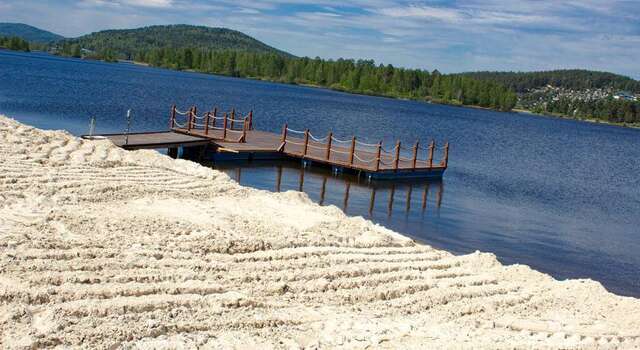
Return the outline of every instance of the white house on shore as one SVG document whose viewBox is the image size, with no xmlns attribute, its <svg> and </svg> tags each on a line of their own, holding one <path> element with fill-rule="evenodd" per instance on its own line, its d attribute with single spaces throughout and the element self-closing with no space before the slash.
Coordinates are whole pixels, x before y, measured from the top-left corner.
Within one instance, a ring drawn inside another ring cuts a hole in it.
<svg viewBox="0 0 640 350">
<path fill-rule="evenodd" d="M 639 99 L 628 91 L 619 91 L 613 95 L 613 98 L 617 100 L 633 101 L 637 101 Z"/>
</svg>

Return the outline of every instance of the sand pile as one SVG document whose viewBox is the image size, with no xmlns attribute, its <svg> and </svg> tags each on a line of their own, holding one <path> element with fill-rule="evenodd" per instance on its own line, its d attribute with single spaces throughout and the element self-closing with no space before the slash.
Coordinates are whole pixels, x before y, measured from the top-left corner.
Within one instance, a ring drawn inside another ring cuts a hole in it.
<svg viewBox="0 0 640 350">
<path fill-rule="evenodd" d="M 293 192 L 277 194 L 240 187 L 223 174 L 184 160 L 174 160 L 152 151 L 125 152 L 106 141 L 84 141 L 64 133 L 37 130 L 0 116 L 0 347 L 10 349 L 60 347 L 148 349 L 227 348 L 402 348 L 640 348 L 640 300 L 616 296 L 605 291 L 597 282 L 582 280 L 558 281 L 523 266 L 502 266 L 492 254 L 478 253 L 459 257 L 422 245 L 361 218 L 346 217 L 338 208 L 314 205 L 304 194 Z"/>
</svg>

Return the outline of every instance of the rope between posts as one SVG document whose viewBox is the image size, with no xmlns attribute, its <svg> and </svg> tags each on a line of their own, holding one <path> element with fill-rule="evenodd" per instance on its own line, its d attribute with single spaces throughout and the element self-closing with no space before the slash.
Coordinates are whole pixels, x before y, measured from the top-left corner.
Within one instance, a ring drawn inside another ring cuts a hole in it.
<svg viewBox="0 0 640 350">
<path fill-rule="evenodd" d="M 238 119 L 226 118 L 230 121 L 235 122 L 244 122 L 244 119 Z"/>
<path fill-rule="evenodd" d="M 300 145 L 304 146 L 304 143 L 300 143 L 287 140 L 285 144 L 289 144 Z"/>
<path fill-rule="evenodd" d="M 396 144 L 397 145 L 392 148 L 388 150 L 383 147 L 381 147 L 382 152 L 388 153 L 392 153 L 394 151 L 398 148 L 398 145 Z"/>
<path fill-rule="evenodd" d="M 293 133 L 300 134 L 304 134 L 305 132 L 306 131 L 301 131 L 293 129 L 287 128 L 286 130 Z"/>
<path fill-rule="evenodd" d="M 203 127 L 205 126 L 204 122 L 203 124 L 199 124 L 194 122 L 192 125 L 198 127 Z"/>
<path fill-rule="evenodd" d="M 338 151 L 333 149 L 331 149 L 331 153 L 334 153 L 347 154 L 347 155 L 351 153 L 351 152 Z"/>
<path fill-rule="evenodd" d="M 379 145 L 377 144 L 372 144 L 361 142 L 357 140 L 356 139 L 356 144 L 361 145 L 367 147 L 376 147 Z"/>
<path fill-rule="evenodd" d="M 313 144 L 308 144 L 308 148 L 309 147 L 321 150 L 326 150 L 326 147 L 322 147 L 311 145 Z"/>
<path fill-rule="evenodd" d="M 206 115 L 201 116 L 199 117 L 195 114 L 193 114 L 193 117 L 196 119 L 200 120 L 204 119 Z"/>
<path fill-rule="evenodd" d="M 352 141 L 350 140 L 341 140 L 336 138 L 332 136 L 333 137 L 331 137 L 333 141 L 340 143 L 349 143 Z"/>
<path fill-rule="evenodd" d="M 317 142 L 322 142 L 328 139 L 328 136 L 326 136 L 322 138 L 318 138 L 314 137 L 311 133 L 309 133 L 309 137 L 313 140 Z"/>
<path fill-rule="evenodd" d="M 179 111 L 176 107 L 175 111 L 177 114 L 184 115 L 188 114 L 191 111 Z"/>
<path fill-rule="evenodd" d="M 179 127 L 181 128 L 185 128 L 186 127 L 186 123 L 184 124 L 180 124 L 179 122 L 175 121 L 174 120 L 174 124 Z"/>
<path fill-rule="evenodd" d="M 354 157 L 355 158 L 360 161 L 366 163 L 368 163 L 376 160 L 377 158 L 375 157 L 369 160 L 366 160 L 361 158 L 354 153 L 353 155 Z"/>
<path fill-rule="evenodd" d="M 399 157 L 399 160 L 403 161 L 412 162 L 413 160 L 414 159 L 410 158 Z"/>
</svg>

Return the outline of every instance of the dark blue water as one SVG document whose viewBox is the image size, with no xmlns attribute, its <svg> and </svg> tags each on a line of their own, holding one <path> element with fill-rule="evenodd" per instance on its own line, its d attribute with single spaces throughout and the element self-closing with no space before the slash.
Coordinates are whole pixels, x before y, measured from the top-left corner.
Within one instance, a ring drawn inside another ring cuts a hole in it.
<svg viewBox="0 0 640 350">
<path fill-rule="evenodd" d="M 89 116 L 97 117 L 97 132 L 119 132 L 124 130 L 126 109 L 133 109 L 135 130 L 166 130 L 169 106 L 175 103 L 183 109 L 195 104 L 201 109 L 234 107 L 244 112 L 254 110 L 256 128 L 277 131 L 285 121 L 294 129 L 309 127 L 318 134 L 332 130 L 339 136 L 368 135 L 373 140 L 413 142 L 417 138 L 451 141 L 450 166 L 441 183 L 369 184 L 311 169 L 302 172 L 297 164 L 217 164 L 243 184 L 275 191 L 280 177 L 280 190 L 302 189 L 320 203 L 338 205 L 351 215 L 361 215 L 394 229 L 455 253 L 466 253 L 478 250 L 495 253 L 503 263 L 524 263 L 561 279 L 587 277 L 600 281 L 610 290 L 620 294 L 640 296 L 640 131 L 617 127 L 511 113 L 505 113 L 347 94 L 319 89 L 134 66 L 57 58 L 42 54 L 28 54 L 0 51 L 0 112 L 37 127 L 64 129 L 76 134 L 87 133 Z"/>
</svg>

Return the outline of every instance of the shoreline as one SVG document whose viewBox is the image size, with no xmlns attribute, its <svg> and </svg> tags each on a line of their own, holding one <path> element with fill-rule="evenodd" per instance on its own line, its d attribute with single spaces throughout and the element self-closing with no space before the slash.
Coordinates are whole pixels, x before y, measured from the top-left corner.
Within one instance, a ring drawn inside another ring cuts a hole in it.
<svg viewBox="0 0 640 350">
<path fill-rule="evenodd" d="M 611 122 L 603 120 L 590 118 L 575 118 L 563 115 L 558 114 L 538 113 L 525 109 L 514 108 L 511 112 L 516 113 L 528 114 L 530 115 L 544 117 L 560 119 L 571 120 L 582 122 L 586 122 L 596 124 L 600 124 L 625 128 L 636 129 L 640 129 L 640 124 L 635 124 L 621 123 Z"/>
<path fill-rule="evenodd" d="M 335 206 L 320 206 L 298 191 L 275 193 L 240 186 L 223 173 L 186 160 L 175 160 L 151 150 L 125 151 L 106 141 L 82 140 L 62 131 L 42 131 L 0 115 L 0 258 L 2 268 L 0 276 L 0 342 L 10 348 L 57 346 L 96 348 L 254 347 L 395 348 L 640 348 L 640 299 L 618 296 L 606 291 L 599 282 L 584 279 L 559 281 L 523 265 L 502 265 L 493 254 L 480 252 L 457 256 L 418 242 L 360 217 L 349 217 Z"/>
</svg>

